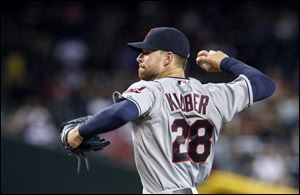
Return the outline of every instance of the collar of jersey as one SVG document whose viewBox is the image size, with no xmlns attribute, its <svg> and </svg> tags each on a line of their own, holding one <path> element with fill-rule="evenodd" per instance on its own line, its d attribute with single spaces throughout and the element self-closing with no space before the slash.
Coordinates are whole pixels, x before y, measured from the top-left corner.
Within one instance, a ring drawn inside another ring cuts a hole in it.
<svg viewBox="0 0 300 195">
<path fill-rule="evenodd" d="M 188 77 L 182 78 L 184 77 L 177 77 L 171 76 L 167 76 L 164 78 L 169 78 L 182 79 L 190 80 L 190 78 Z"/>
</svg>

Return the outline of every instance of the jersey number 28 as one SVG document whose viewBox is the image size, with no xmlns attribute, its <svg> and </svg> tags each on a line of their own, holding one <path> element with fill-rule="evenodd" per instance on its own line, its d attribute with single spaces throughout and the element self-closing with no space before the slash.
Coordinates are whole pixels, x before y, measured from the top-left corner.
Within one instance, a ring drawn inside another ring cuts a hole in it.
<svg viewBox="0 0 300 195">
<path fill-rule="evenodd" d="M 186 161 L 190 161 L 191 160 L 197 163 L 205 162 L 209 155 L 211 150 L 211 140 L 213 133 L 214 126 L 209 122 L 211 121 L 202 119 L 196 120 L 191 126 L 186 120 L 182 118 L 180 119 L 175 119 L 171 127 L 172 132 L 178 132 L 179 129 L 182 129 L 182 134 L 176 137 L 172 144 L 172 156 L 173 154 L 172 160 L 174 163 Z M 188 138 L 189 144 L 188 142 L 187 152 L 180 152 L 180 145 L 184 144 Z M 199 145 L 203 145 L 203 153 L 198 153 L 197 149 Z M 201 128 L 205 131 L 202 135 L 197 134 Z"/>
</svg>

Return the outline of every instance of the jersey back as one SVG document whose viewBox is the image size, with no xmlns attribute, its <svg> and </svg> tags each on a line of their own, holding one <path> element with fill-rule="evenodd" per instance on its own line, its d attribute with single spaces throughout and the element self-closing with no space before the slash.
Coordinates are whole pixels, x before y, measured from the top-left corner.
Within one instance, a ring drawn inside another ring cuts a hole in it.
<svg viewBox="0 0 300 195">
<path fill-rule="evenodd" d="M 246 77 L 241 75 L 237 79 L 230 83 L 214 84 L 201 84 L 198 80 L 191 78 L 187 79 L 177 78 L 165 78 L 153 81 L 140 81 L 132 85 L 122 94 L 121 98 L 125 98 L 134 102 L 139 109 L 139 118 L 131 122 L 134 151 L 136 165 L 143 185 L 143 193 L 155 193 L 166 190 L 173 189 L 194 187 L 203 182 L 210 173 L 213 161 L 215 146 L 218 139 L 221 127 L 223 122 L 230 121 L 235 113 L 240 111 L 252 104 L 252 95 L 250 83 Z"/>
</svg>

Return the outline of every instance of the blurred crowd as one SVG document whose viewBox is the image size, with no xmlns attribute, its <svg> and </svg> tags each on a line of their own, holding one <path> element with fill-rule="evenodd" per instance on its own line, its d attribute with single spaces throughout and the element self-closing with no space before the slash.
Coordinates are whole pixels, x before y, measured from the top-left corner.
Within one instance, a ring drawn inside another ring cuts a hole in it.
<svg viewBox="0 0 300 195">
<path fill-rule="evenodd" d="M 238 114 L 232 122 L 224 125 L 216 149 L 214 169 L 228 170 L 265 181 L 292 186 L 299 189 L 299 37 L 299 1 L 287 1 L 278 2 L 242 1 L 232 3 L 225 1 L 206 1 L 178 3 L 150 1 L 116 3 L 105 1 L 92 1 L 82 2 L 76 1 L 58 2 L 26 1 L 17 5 L 8 4 L 3 8 L 1 15 L 1 137 L 14 138 L 52 150 L 60 150 L 59 135 L 59 126 L 63 121 L 86 115 L 93 115 L 112 103 L 111 95 L 113 91 L 123 92 L 132 83 L 138 81 L 137 72 L 136 53 L 127 48 L 126 42 L 141 41 L 151 28 L 159 26 L 173 26 L 183 31 L 187 36 L 191 44 L 191 54 L 186 71 L 187 75 L 199 79 L 202 83 L 215 82 L 227 82 L 235 78 L 225 73 L 210 74 L 200 69 L 195 63 L 195 56 L 200 49 L 222 50 L 229 55 L 237 58 L 269 75 L 276 84 L 276 92 L 271 98 L 255 103 L 251 108 Z M 127 167 L 134 168 L 134 164 L 130 128 L 126 125 L 117 130 L 104 134 L 104 137 L 112 141 L 111 147 L 98 155 L 112 158 L 112 163 L 120 163 Z"/>
</svg>

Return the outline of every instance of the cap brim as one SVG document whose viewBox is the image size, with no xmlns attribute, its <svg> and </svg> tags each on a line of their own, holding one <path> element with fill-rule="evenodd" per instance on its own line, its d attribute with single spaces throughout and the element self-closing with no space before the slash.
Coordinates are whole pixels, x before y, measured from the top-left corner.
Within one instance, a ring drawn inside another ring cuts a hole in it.
<svg viewBox="0 0 300 195">
<path fill-rule="evenodd" d="M 127 43 L 128 47 L 134 50 L 135 51 L 141 52 L 143 49 L 155 50 L 158 49 L 144 42 L 133 42 L 131 43 Z"/>
</svg>

